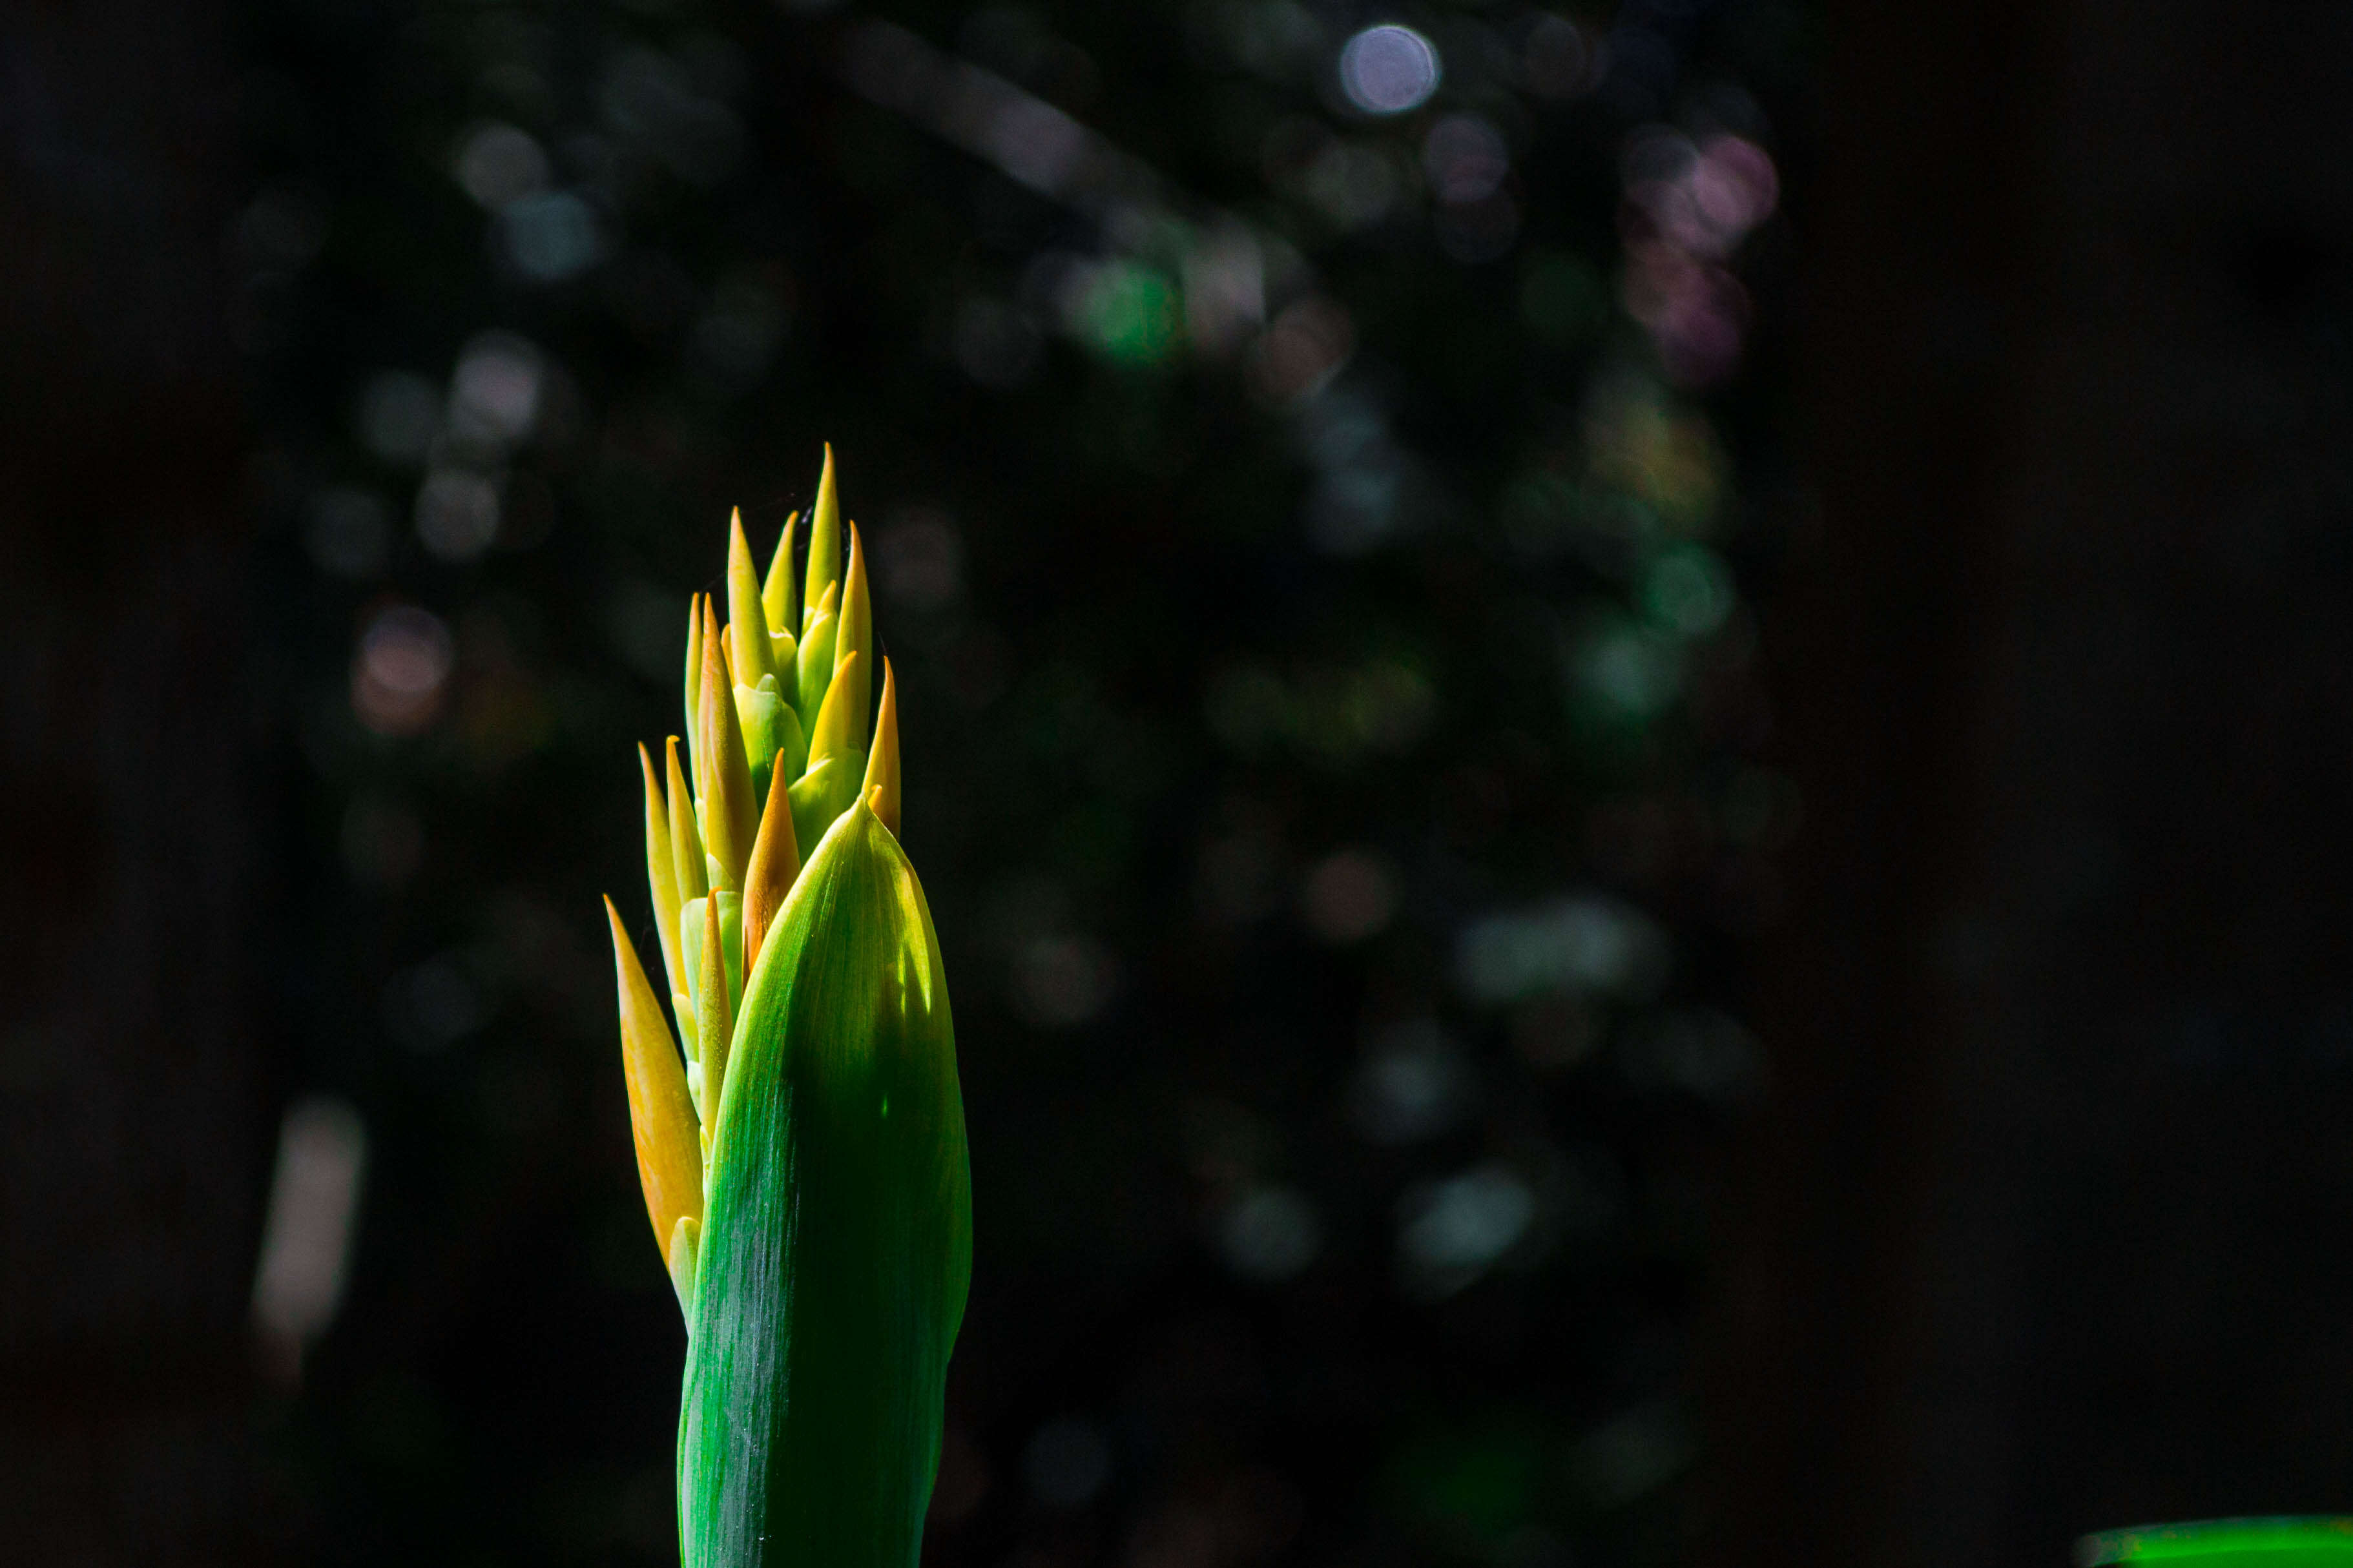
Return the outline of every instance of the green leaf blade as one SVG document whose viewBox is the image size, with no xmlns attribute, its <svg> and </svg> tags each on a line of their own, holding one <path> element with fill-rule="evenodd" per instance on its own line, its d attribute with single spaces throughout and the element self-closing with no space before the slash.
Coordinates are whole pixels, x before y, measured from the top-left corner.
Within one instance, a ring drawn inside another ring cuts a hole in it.
<svg viewBox="0 0 2353 1568">
<path fill-rule="evenodd" d="M 861 801 L 831 824 L 776 921 L 747 986 L 720 1109 L 679 1440 L 682 1550 L 687 1568 L 913 1568 L 938 1457 L 945 1373 L 970 1280 L 971 1220 L 968 1154 L 939 948 L 920 884 L 894 838 Z"/>
<path fill-rule="evenodd" d="M 2176 1524 L 2142 1526 L 2088 1536 L 2078 1543 L 2077 1562 L 2088 1568 L 2097 1564 L 2167 1562 L 2204 1564 L 2206 1568 L 2319 1568 L 2325 1564 L 2353 1568 L 2353 1518 L 2290 1516 L 2221 1520 Z"/>
</svg>

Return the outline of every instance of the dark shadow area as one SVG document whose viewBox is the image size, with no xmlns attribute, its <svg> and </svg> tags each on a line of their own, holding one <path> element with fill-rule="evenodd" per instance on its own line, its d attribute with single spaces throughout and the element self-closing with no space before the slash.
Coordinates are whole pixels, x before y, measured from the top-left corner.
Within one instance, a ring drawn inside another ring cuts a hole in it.
<svg viewBox="0 0 2353 1568">
<path fill-rule="evenodd" d="M 2138 10 L 1984 8 L 1957 16 L 1847 9 L 1831 22 L 1802 343 L 1821 523 L 1791 555 L 1766 637 L 1810 830 L 1789 858 L 1789 917 L 1756 949 L 1758 1031 L 1769 1041 L 1783 1095 L 1760 1131 L 1752 1241 L 1732 1276 L 1722 1385 L 1742 1414 L 1720 1437 L 1736 1460 L 1725 1555 L 1763 1563 L 2059 1562 L 2080 1532 L 2138 1521 L 2345 1510 L 2353 1426 L 2344 1414 L 2348 1074 L 2346 1001 L 2353 844 L 2345 830 L 2353 642 L 2347 428 L 2348 197 L 2341 100 L 2353 53 L 2343 17 L 2186 5 Z"/>
</svg>

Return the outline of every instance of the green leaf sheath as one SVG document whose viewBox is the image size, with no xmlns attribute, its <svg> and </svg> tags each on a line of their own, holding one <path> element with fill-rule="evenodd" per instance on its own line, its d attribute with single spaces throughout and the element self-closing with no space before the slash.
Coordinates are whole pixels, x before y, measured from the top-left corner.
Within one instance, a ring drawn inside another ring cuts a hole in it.
<svg viewBox="0 0 2353 1568">
<path fill-rule="evenodd" d="M 939 1453 L 945 1371 L 965 1306 L 972 1258 L 968 1152 L 940 951 L 921 885 L 896 839 L 860 800 L 827 829 L 762 945 L 739 1016 L 717 1121 L 678 1447 L 682 1560 L 692 1568 L 914 1568 Z"/>
</svg>

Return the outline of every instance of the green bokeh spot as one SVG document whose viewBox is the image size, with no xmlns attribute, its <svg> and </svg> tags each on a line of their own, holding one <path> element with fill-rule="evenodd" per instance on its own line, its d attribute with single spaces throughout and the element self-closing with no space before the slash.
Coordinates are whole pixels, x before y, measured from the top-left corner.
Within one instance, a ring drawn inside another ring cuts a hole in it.
<svg viewBox="0 0 2353 1568">
<path fill-rule="evenodd" d="M 1684 637 L 1701 637 L 1720 629 L 1736 604 L 1736 590 L 1725 564 L 1705 547 L 1688 543 L 1665 552 L 1648 569 L 1641 586 L 1641 600 L 1652 621 Z"/>
<path fill-rule="evenodd" d="M 1114 263 L 1105 267 L 1086 291 L 1082 318 L 1086 339 L 1103 356 L 1122 363 L 1153 364 L 1167 358 L 1176 347 L 1179 327 L 1179 302 L 1176 289 L 1168 277 L 1149 268 L 1129 263 Z"/>
</svg>

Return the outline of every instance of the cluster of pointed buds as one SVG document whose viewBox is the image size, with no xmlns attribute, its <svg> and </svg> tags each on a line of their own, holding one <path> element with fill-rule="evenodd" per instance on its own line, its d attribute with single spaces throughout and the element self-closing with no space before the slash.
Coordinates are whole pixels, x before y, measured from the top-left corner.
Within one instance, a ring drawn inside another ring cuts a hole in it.
<svg viewBox="0 0 2353 1568">
<path fill-rule="evenodd" d="M 682 1560 L 691 1568 L 740 1568 L 787 1561 L 912 1568 L 938 1454 L 945 1367 L 962 1313 L 970 1268 L 970 1179 L 953 1035 L 936 937 L 921 887 L 897 840 L 901 795 L 894 680 L 884 660 L 879 711 L 871 713 L 874 634 L 864 552 L 853 525 L 846 552 L 829 448 L 808 518 L 807 566 L 794 581 L 800 514 L 788 521 L 765 580 L 757 574 L 739 516 L 732 523 L 723 625 L 708 595 L 691 607 L 685 688 L 688 747 L 670 738 L 659 771 L 642 746 L 648 879 L 677 1037 L 610 899 L 625 1070 L 642 1194 L 690 1333 L 678 1462 Z"/>
</svg>

